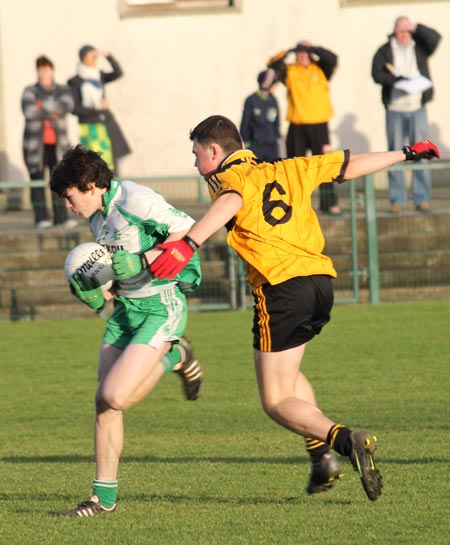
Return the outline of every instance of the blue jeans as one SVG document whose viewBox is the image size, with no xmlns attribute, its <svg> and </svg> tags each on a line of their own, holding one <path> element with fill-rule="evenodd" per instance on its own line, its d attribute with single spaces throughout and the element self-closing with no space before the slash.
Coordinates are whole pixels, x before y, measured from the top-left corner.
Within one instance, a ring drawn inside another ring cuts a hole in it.
<svg viewBox="0 0 450 545">
<path fill-rule="evenodd" d="M 421 108 L 413 112 L 399 112 L 386 110 L 386 126 L 389 151 L 402 149 L 403 145 L 410 145 L 419 142 L 428 136 L 428 125 L 427 116 L 425 108 Z M 418 170 L 412 172 L 412 179 L 413 199 L 416 206 L 421 204 L 430 202 L 431 186 L 431 175 L 429 170 Z M 399 171 L 394 172 L 389 172 L 389 195 L 391 204 L 396 204 L 404 206 L 407 200 L 407 195 L 404 172 Z"/>
</svg>

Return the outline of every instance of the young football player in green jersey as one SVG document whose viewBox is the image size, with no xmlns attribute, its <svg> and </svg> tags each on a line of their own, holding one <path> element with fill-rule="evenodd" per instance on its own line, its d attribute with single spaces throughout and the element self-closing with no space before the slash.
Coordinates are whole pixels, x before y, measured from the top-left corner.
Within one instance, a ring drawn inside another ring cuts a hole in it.
<svg viewBox="0 0 450 545">
<path fill-rule="evenodd" d="M 75 214 L 88 219 L 90 228 L 97 242 L 111 253 L 116 280 L 110 292 L 103 293 L 101 288 L 81 273 L 76 273 L 70 280 L 73 293 L 82 301 L 99 312 L 108 300 L 114 297 L 114 309 L 106 324 L 99 355 L 98 372 L 99 382 L 96 394 L 95 453 L 97 471 L 91 497 L 74 508 L 54 513 L 61 516 L 90 516 L 112 512 L 116 509 L 118 464 L 123 445 L 123 411 L 135 405 L 147 396 L 165 373 L 174 369 L 181 376 L 187 398 L 193 400 L 197 398 L 202 380 L 202 372 L 189 344 L 183 337 L 187 320 L 187 306 L 185 292 L 195 289 L 201 282 L 200 258 L 195 254 L 190 266 L 172 280 L 159 280 L 150 275 L 145 256 L 155 245 L 164 241 L 174 241 L 184 236 L 194 223 L 192 218 L 168 204 L 160 194 L 147 187 L 128 181 L 118 182 L 114 180 L 112 172 L 99 154 L 79 145 L 68 150 L 53 171 L 50 183 L 51 190 L 65 199 L 67 207 Z"/>
<path fill-rule="evenodd" d="M 312 387 L 300 368 L 306 345 L 329 320 L 333 302 L 332 280 L 336 275 L 331 259 L 323 254 L 324 238 L 316 215 L 311 206 L 311 193 L 323 183 L 340 182 L 365 175 L 406 160 L 429 159 L 440 156 L 437 147 L 427 140 L 396 151 L 353 155 L 347 150 L 309 157 L 300 157 L 265 163 L 258 160 L 251 151 L 242 149 L 241 137 L 235 125 L 224 116 L 210 116 L 191 131 L 196 166 L 207 183 L 213 203 L 206 213 L 183 238 L 163 243 L 146 255 L 151 271 L 156 278 L 167 279 L 176 277 L 189 263 L 196 249 L 217 230 L 226 225 L 229 231 L 227 241 L 247 264 L 247 278 L 253 287 L 254 305 L 253 335 L 254 359 L 258 387 L 264 411 L 280 425 L 305 438 L 312 465 L 307 493 L 316 493 L 328 490 L 341 475 L 341 465 L 329 448 L 348 458 L 360 477 L 364 490 L 370 500 L 376 500 L 382 492 L 382 477 L 374 462 L 376 436 L 366 431 L 355 431 L 328 418 L 317 406 Z"/>
</svg>

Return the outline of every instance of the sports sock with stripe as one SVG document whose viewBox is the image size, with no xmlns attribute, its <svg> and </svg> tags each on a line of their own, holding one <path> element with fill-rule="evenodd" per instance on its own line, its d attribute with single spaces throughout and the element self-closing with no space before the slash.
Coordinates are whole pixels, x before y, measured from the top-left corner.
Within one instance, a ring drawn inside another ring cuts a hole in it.
<svg viewBox="0 0 450 545">
<path fill-rule="evenodd" d="M 115 503 L 117 498 L 118 488 L 118 481 L 116 480 L 110 481 L 94 479 L 93 484 L 93 494 L 97 496 L 100 500 L 100 504 L 104 507 L 109 508 L 113 507 Z"/>
<path fill-rule="evenodd" d="M 344 456 L 349 456 L 351 452 L 352 448 L 350 437 L 352 431 L 348 428 L 341 424 L 334 424 L 330 429 L 327 436 L 327 442 L 333 450 Z"/>
<path fill-rule="evenodd" d="M 181 352 L 178 347 L 175 345 L 162 357 L 161 362 L 164 367 L 164 374 L 166 374 L 174 369 L 176 365 L 182 361 L 182 356 Z"/>
<path fill-rule="evenodd" d="M 306 449 L 311 459 L 311 463 L 319 462 L 323 455 L 328 453 L 330 449 L 327 444 L 319 440 L 311 438 L 305 438 L 306 445 Z"/>
</svg>

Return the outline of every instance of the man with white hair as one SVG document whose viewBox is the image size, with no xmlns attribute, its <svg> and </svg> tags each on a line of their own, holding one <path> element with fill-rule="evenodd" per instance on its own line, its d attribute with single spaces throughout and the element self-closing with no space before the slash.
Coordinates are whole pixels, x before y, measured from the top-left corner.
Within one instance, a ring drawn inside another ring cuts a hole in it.
<svg viewBox="0 0 450 545">
<path fill-rule="evenodd" d="M 372 78 L 382 86 L 382 101 L 386 110 L 386 129 L 389 150 L 394 150 L 421 140 L 428 135 L 428 124 L 425 106 L 433 97 L 433 90 L 428 63 L 428 59 L 434 52 L 441 38 L 440 34 L 433 29 L 421 24 L 414 24 L 407 16 L 400 16 L 395 20 L 393 33 L 389 36 L 389 40 L 377 50 L 372 63 Z M 431 176 L 429 170 L 414 170 L 413 175 L 413 197 L 416 210 L 422 212 L 430 212 Z M 404 173 L 400 171 L 389 172 L 389 194 L 392 213 L 400 213 L 406 205 L 407 195 Z"/>
</svg>

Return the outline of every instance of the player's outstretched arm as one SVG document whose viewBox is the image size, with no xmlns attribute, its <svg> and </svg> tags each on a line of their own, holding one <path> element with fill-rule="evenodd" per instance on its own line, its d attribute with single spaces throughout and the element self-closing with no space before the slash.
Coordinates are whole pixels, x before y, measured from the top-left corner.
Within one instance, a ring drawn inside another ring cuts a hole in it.
<svg viewBox="0 0 450 545">
<path fill-rule="evenodd" d="M 379 171 L 390 166 L 392 166 L 399 162 L 408 161 L 419 161 L 423 159 L 429 160 L 435 157 L 440 159 L 440 152 L 436 145 L 426 139 L 410 146 L 404 146 L 402 150 L 387 152 L 381 152 L 351 155 L 345 174 L 345 179 L 352 179 Z"/>
<path fill-rule="evenodd" d="M 151 263 L 150 268 L 153 275 L 158 278 L 173 278 L 184 269 L 192 257 L 196 249 L 212 235 L 233 218 L 242 206 L 242 197 L 236 193 L 230 192 L 222 195 L 215 201 L 205 214 L 191 229 L 186 236 L 179 240 L 157 245 L 157 248 L 163 252 Z"/>
<path fill-rule="evenodd" d="M 200 245 L 208 239 L 212 235 L 221 228 L 225 226 L 237 213 L 243 205 L 242 197 L 238 193 L 232 192 L 228 192 L 223 194 L 215 201 L 204 215 L 190 230 L 188 234 L 193 239 Z"/>
</svg>

